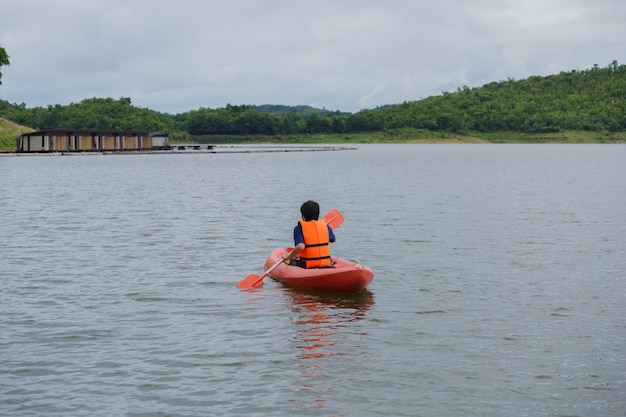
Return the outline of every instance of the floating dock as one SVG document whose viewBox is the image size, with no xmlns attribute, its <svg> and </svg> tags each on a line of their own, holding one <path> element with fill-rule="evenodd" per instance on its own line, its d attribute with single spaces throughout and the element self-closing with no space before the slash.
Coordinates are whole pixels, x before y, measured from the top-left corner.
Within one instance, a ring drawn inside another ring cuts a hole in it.
<svg viewBox="0 0 626 417">
<path fill-rule="evenodd" d="M 25 133 L 16 138 L 16 153 L 57 153 L 118 151 L 116 152 L 155 150 L 165 150 L 170 149 L 168 133 L 128 130 L 102 130 L 80 129 L 53 129 L 49 130 Z"/>
</svg>

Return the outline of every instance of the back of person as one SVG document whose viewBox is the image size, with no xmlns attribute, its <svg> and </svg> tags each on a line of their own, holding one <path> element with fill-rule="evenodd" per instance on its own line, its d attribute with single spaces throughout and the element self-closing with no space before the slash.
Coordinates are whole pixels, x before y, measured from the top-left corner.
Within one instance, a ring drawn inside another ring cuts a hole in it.
<svg viewBox="0 0 626 417">
<path fill-rule="evenodd" d="M 330 242 L 328 226 L 324 220 L 311 220 L 309 221 L 299 221 L 302 228 L 302 233 L 304 238 L 305 248 L 299 254 L 300 260 L 304 261 L 306 268 L 316 268 L 331 267 Z"/>
<path fill-rule="evenodd" d="M 294 248 L 288 253 L 283 255 L 283 259 L 289 264 L 305 268 L 319 268 L 332 267 L 332 261 L 330 253 L 330 243 L 335 241 L 335 235 L 331 228 L 326 224 L 325 220 L 319 220 L 319 203 L 310 200 L 302 204 L 300 210 L 302 215 L 302 219 L 294 229 Z"/>
</svg>

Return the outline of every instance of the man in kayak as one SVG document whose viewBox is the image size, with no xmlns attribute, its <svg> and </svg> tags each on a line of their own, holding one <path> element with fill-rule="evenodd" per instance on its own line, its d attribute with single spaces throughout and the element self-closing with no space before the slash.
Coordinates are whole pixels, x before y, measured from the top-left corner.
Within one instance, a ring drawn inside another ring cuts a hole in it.
<svg viewBox="0 0 626 417">
<path fill-rule="evenodd" d="M 332 230 L 323 219 L 319 221 L 319 203 L 310 200 L 302 204 L 300 210 L 302 215 L 302 219 L 294 229 L 294 247 L 291 252 L 282 256 L 286 263 L 304 268 L 325 268 L 332 267 L 332 260 L 330 254 L 330 243 L 336 240 L 335 236 Z"/>
</svg>

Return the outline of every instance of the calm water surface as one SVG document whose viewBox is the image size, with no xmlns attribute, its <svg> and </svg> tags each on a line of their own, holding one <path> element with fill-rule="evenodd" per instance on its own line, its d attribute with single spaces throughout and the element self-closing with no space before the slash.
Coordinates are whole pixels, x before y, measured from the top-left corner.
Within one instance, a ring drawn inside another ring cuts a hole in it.
<svg viewBox="0 0 626 417">
<path fill-rule="evenodd" d="M 626 146 L 612 145 L 366 145 L 355 151 L 289 153 L 15 157 L 0 159 L 0 255 L 0 415 L 15 416 L 482 416 L 626 416 Z M 261 273 L 265 257 L 275 247 L 289 245 L 301 202 L 318 199 L 324 212 L 336 206 L 345 217 L 332 253 L 371 266 L 377 275 L 369 289 L 354 296 L 293 290 L 266 278 L 263 289 L 237 290 L 236 283 L 250 273 Z"/>
</svg>

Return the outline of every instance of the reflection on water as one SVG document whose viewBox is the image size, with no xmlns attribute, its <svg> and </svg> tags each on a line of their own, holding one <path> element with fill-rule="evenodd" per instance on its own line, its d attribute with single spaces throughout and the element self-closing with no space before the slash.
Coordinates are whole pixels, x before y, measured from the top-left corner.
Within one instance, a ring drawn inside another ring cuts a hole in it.
<svg viewBox="0 0 626 417">
<path fill-rule="evenodd" d="M 374 303 L 373 293 L 367 290 L 354 294 L 313 292 L 288 287 L 284 292 L 293 312 L 297 314 L 295 321 L 295 334 L 292 344 L 297 351 L 300 372 L 299 389 L 310 394 L 307 400 L 294 401 L 303 409 L 324 409 L 328 400 L 333 399 L 333 387 L 335 383 L 341 383 L 336 376 L 341 369 L 353 366 L 360 356 L 367 355 L 366 343 L 362 340 L 369 334 L 365 331 L 360 331 L 353 324 L 364 318 Z"/>
</svg>

